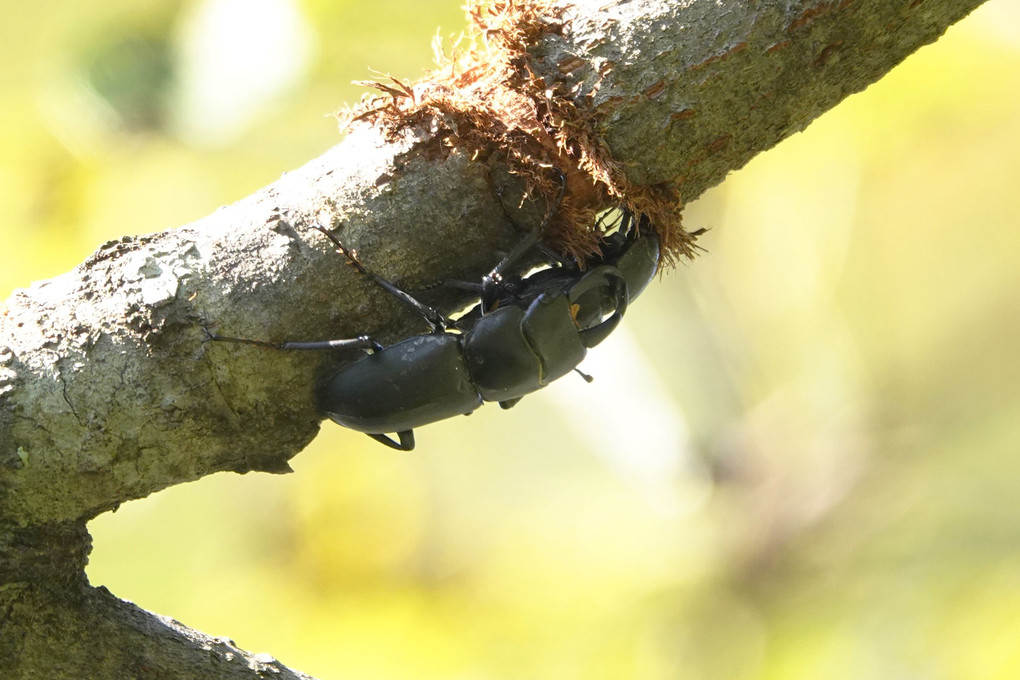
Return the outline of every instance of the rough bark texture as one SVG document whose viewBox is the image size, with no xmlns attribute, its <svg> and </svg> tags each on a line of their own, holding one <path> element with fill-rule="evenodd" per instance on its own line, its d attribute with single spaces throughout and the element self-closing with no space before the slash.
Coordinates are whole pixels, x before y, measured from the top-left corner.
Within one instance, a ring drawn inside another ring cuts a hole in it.
<svg viewBox="0 0 1020 680">
<path fill-rule="evenodd" d="M 798 131 L 850 94 L 861 91 L 919 47 L 937 39 L 948 26 L 982 4 L 982 0 L 830 0 L 762 2 L 716 2 L 697 0 L 677 0 L 654 2 L 607 2 L 596 13 L 587 1 L 571 5 L 564 16 L 570 31 L 564 36 L 550 36 L 535 49 L 536 70 L 549 80 L 560 79 L 578 96 L 590 97 L 599 115 L 600 130 L 616 161 L 626 168 L 630 179 L 638 185 L 670 184 L 678 186 L 683 200 L 692 200 L 759 153 Z"/>
<path fill-rule="evenodd" d="M 181 229 L 108 243 L 72 272 L 14 293 L 0 319 L 0 657 L 6 678 L 303 677 L 267 659 L 251 658 L 225 641 L 208 638 L 89 587 L 83 573 L 90 545 L 84 522 L 120 503 L 221 470 L 287 472 L 287 461 L 316 435 L 320 418 L 314 399 L 316 381 L 338 358 L 204 342 L 204 329 L 271 340 L 339 338 L 370 332 L 384 342 L 421 330 L 420 321 L 348 267 L 310 223 L 342 228 L 343 239 L 381 274 L 416 292 L 448 278 L 475 279 L 514 240 L 516 231 L 504 215 L 494 187 L 514 184 L 497 153 L 481 158 L 436 142 L 434 129 L 405 130 L 395 138 L 363 125 L 336 148 L 250 197 Z M 531 71 L 591 114 L 591 131 L 634 185 L 663 185 L 690 200 L 759 153 L 803 127 L 850 93 L 861 90 L 978 5 L 981 0 L 793 0 L 719 3 L 712 0 L 634 1 L 557 3 L 558 31 L 540 34 L 527 50 Z M 526 205 L 517 222 L 528 225 L 542 213 L 541 202 Z"/>
</svg>

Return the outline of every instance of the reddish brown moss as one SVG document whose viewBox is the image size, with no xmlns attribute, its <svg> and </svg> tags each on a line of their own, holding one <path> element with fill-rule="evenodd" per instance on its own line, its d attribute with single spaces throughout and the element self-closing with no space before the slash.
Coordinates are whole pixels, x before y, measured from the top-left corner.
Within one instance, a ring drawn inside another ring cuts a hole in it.
<svg viewBox="0 0 1020 680">
<path fill-rule="evenodd" d="M 659 232 L 667 262 L 694 254 L 694 236 L 681 228 L 679 192 L 668 186 L 647 187 L 630 183 L 595 132 L 598 120 L 592 107 L 553 87 L 547 87 L 530 68 L 528 49 L 538 43 L 542 35 L 563 30 L 549 0 L 469 0 L 468 9 L 474 32 L 448 54 L 437 48 L 438 68 L 412 86 L 396 80 L 364 83 L 378 91 L 339 117 L 345 127 L 361 122 L 385 128 L 393 136 L 410 128 L 429 131 L 433 143 L 438 140 L 442 149 L 464 148 L 474 157 L 489 158 L 499 153 L 513 173 L 523 178 L 529 191 L 554 197 L 559 185 L 550 167 L 560 168 L 567 177 L 567 193 L 545 239 L 580 260 L 599 249 L 599 234 L 592 228 L 600 211 L 617 204 L 648 216 Z"/>
</svg>

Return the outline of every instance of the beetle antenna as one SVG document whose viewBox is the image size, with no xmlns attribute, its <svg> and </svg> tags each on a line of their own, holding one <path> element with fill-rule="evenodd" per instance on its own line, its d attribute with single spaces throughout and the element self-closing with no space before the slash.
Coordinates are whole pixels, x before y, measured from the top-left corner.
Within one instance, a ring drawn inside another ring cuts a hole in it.
<svg viewBox="0 0 1020 680">
<path fill-rule="evenodd" d="M 578 368 L 575 367 L 573 370 L 585 380 L 589 384 L 593 382 L 594 380 L 593 376 L 590 375 L 583 372 Z"/>
</svg>

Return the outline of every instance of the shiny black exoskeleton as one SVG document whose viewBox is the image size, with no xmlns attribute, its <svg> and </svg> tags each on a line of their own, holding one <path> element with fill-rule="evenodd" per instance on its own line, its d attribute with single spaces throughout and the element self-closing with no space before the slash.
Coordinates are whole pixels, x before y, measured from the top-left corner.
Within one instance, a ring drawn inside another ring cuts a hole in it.
<svg viewBox="0 0 1020 680">
<path fill-rule="evenodd" d="M 583 266 L 559 264 L 522 278 L 504 276 L 504 272 L 536 246 L 543 226 L 530 233 L 478 284 L 469 286 L 479 292 L 479 304 L 455 322 L 365 268 L 332 233 L 316 225 L 360 271 L 420 314 L 432 327 L 432 331 L 383 347 L 367 336 L 333 341 L 276 344 L 217 336 L 213 339 L 245 342 L 285 349 L 361 348 L 370 353 L 329 376 L 319 391 L 319 406 L 335 423 L 364 433 L 393 448 L 410 451 L 415 446 L 413 428 L 461 414 L 469 414 L 486 401 L 495 401 L 505 408 L 578 367 L 589 349 L 604 340 L 619 323 L 628 305 L 654 277 L 659 264 L 659 241 L 650 225 L 624 210 L 617 230 L 606 238 L 603 250 Z M 386 434 L 396 432 L 399 443 Z"/>
</svg>

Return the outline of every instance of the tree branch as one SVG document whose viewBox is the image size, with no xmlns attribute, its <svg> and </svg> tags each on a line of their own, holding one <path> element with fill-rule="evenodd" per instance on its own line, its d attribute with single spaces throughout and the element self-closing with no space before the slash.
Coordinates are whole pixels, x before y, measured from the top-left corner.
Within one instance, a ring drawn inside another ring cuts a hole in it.
<svg viewBox="0 0 1020 680">
<path fill-rule="evenodd" d="M 318 353 L 289 353 L 204 342 L 207 330 L 274 341 L 350 337 L 368 332 L 386 343 L 421 330 L 419 319 L 352 271 L 310 224 L 341 228 L 344 241 L 378 272 L 410 290 L 423 290 L 446 279 L 476 279 L 516 238 L 495 189 L 521 190 L 509 149 L 474 149 L 449 143 L 451 132 L 434 118 L 431 125 L 392 127 L 361 123 L 339 146 L 259 192 L 184 228 L 106 243 L 74 271 L 14 293 L 0 321 L 0 573 L 0 659 L 12 659 L 16 677 L 35 677 L 75 658 L 43 653 L 72 639 L 86 640 L 110 664 L 62 677 L 135 677 L 144 660 L 165 652 L 176 655 L 175 677 L 262 677 L 264 668 L 228 645 L 180 629 L 87 586 L 83 573 L 89 545 L 83 522 L 126 501 L 221 470 L 287 472 L 287 461 L 315 436 L 320 418 L 313 399 L 316 382 L 338 359 Z M 528 33 L 526 64 L 551 98 L 538 108 L 567 104 L 586 116 L 561 125 L 570 139 L 592 139 L 621 175 L 616 187 L 662 187 L 687 201 L 883 74 L 980 4 L 980 0 L 817 0 L 720 3 L 707 0 L 633 0 L 594 4 L 559 2 L 530 17 L 546 30 Z M 544 210 L 541 201 L 525 204 L 516 221 L 530 225 Z M 568 168 L 572 189 L 592 179 L 581 162 Z M 589 196 L 590 210 L 601 207 L 609 192 Z M 439 304 L 451 302 L 433 291 L 425 294 Z"/>
</svg>

